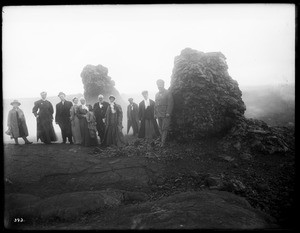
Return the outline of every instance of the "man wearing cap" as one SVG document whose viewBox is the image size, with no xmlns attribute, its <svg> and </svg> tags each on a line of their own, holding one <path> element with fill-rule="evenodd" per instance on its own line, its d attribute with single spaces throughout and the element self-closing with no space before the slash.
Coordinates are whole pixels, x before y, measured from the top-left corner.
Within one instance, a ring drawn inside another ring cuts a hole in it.
<svg viewBox="0 0 300 233">
<path fill-rule="evenodd" d="M 166 90 L 164 86 L 164 82 L 162 79 L 158 79 L 156 83 L 159 91 L 156 95 L 155 98 L 155 113 L 154 111 L 155 116 L 158 120 L 160 132 L 161 134 L 161 146 L 164 146 L 165 144 L 166 139 L 170 124 L 170 118 L 173 108 L 174 103 L 172 95 L 169 90 Z"/>
<path fill-rule="evenodd" d="M 56 109 L 55 120 L 56 124 L 58 124 L 61 130 L 62 138 L 63 142 L 61 142 L 65 145 L 67 137 L 70 144 L 73 144 L 72 137 L 71 125 L 70 116 L 70 110 L 73 105 L 71 101 L 67 101 L 65 98 L 66 95 L 62 92 L 61 91 L 58 95 L 61 101 L 56 105 Z"/>
<path fill-rule="evenodd" d="M 139 108 L 137 104 L 133 102 L 133 98 L 128 98 L 129 104 L 127 108 L 127 134 L 128 134 L 131 127 L 132 127 L 133 131 L 133 135 L 135 136 L 138 134 L 139 128 Z"/>
<path fill-rule="evenodd" d="M 37 142 L 39 139 L 46 144 L 51 144 L 52 141 L 57 141 L 57 139 L 53 126 L 53 116 L 54 110 L 52 104 L 47 99 L 46 101 L 47 93 L 45 92 L 40 93 L 42 99 L 35 102 L 34 101 L 34 106 L 32 111 L 37 120 Z"/>
<path fill-rule="evenodd" d="M 93 107 L 93 111 L 96 118 L 96 125 L 98 133 L 98 135 L 100 138 L 101 144 L 102 144 L 104 140 L 105 128 L 105 116 L 109 103 L 105 101 L 104 102 L 104 97 L 101 93 L 98 97 L 99 102 L 95 103 Z"/>
</svg>

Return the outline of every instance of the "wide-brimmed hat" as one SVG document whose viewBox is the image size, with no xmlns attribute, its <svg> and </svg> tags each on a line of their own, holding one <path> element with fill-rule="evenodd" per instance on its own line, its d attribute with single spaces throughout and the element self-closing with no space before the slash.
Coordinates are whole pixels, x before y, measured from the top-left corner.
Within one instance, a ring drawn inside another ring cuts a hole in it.
<svg viewBox="0 0 300 233">
<path fill-rule="evenodd" d="M 110 94 L 109 99 L 112 98 L 116 99 L 115 96 L 111 95 Z"/>
<path fill-rule="evenodd" d="M 12 105 L 16 103 L 19 105 L 21 105 L 21 103 L 17 100 L 13 100 L 15 101 L 11 102 L 11 106 Z"/>
<path fill-rule="evenodd" d="M 62 95 L 66 96 L 65 93 L 61 92 L 59 92 L 58 97 Z"/>
</svg>

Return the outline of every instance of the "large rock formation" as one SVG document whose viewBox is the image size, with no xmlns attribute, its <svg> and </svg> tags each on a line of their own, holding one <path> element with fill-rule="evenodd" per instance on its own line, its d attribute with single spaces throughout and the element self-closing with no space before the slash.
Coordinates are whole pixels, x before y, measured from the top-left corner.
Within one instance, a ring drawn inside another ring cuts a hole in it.
<svg viewBox="0 0 300 233">
<path fill-rule="evenodd" d="M 215 135 L 223 132 L 227 132 L 235 123 L 238 119 L 242 117 L 246 108 L 241 97 L 242 95 L 237 82 L 230 77 L 227 70 L 228 68 L 225 56 L 219 52 L 208 53 L 200 52 L 186 47 L 179 56 L 175 57 L 174 66 L 171 79 L 171 84 L 170 89 L 174 98 L 174 107 L 172 121 L 172 130 L 171 135 L 185 139 L 195 139 L 207 136 Z"/>
<path fill-rule="evenodd" d="M 92 65 L 86 65 L 83 69 L 81 73 L 82 82 L 84 86 L 84 96 L 86 99 L 88 104 L 93 104 L 98 101 L 98 96 L 99 94 L 103 94 L 105 99 L 108 99 L 109 95 L 113 94 L 116 98 L 116 102 L 123 104 L 123 101 L 119 93 L 114 86 L 115 86 L 115 83 L 108 74 L 108 68 L 105 67 L 100 64 L 96 66 Z"/>
</svg>

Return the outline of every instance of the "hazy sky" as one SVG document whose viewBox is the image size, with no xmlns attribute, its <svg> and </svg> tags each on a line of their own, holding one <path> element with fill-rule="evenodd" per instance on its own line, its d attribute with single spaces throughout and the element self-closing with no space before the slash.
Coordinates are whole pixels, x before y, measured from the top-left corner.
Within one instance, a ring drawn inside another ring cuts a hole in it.
<svg viewBox="0 0 300 233">
<path fill-rule="evenodd" d="M 221 51 L 227 58 L 229 73 L 241 85 L 252 85 L 286 83 L 294 83 L 295 75 L 295 7 L 291 4 L 252 4 L 200 5 L 90 5 L 72 6 L 20 6 L 6 7 L 2 8 L 3 26 L 3 94 L 5 98 L 39 97 L 39 93 L 45 90 L 50 95 L 57 95 L 59 91 L 63 91 L 67 94 L 84 93 L 80 75 L 84 66 L 88 64 L 96 65 L 101 64 L 108 68 L 109 74 L 116 83 L 116 88 L 122 93 L 135 93 L 145 89 L 156 91 L 155 79 L 165 78 L 168 88 L 173 67 L 174 57 L 180 54 L 181 50 L 188 47 L 205 52 Z"/>
</svg>

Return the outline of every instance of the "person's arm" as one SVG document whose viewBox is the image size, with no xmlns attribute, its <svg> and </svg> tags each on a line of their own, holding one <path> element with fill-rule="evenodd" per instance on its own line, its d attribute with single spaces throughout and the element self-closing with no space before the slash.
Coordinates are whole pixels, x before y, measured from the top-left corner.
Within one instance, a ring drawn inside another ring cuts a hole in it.
<svg viewBox="0 0 300 233">
<path fill-rule="evenodd" d="M 118 107 L 118 112 L 119 110 L 118 115 L 118 127 L 119 131 L 122 131 L 123 125 L 122 127 L 123 114 L 122 109 L 120 105 L 116 106 Z"/>
<path fill-rule="evenodd" d="M 109 106 L 106 108 L 105 119 L 104 121 L 106 125 L 108 124 L 108 120 L 109 110 Z"/>
<path fill-rule="evenodd" d="M 157 99 L 157 95 L 156 93 L 155 99 L 154 112 L 154 118 L 156 119 L 158 114 L 157 113 L 157 104 L 156 106 Z"/>
<path fill-rule="evenodd" d="M 48 101 L 50 105 L 49 108 L 51 114 L 55 113 L 54 112 L 53 106 L 51 102 L 49 101 Z"/>
<path fill-rule="evenodd" d="M 128 105 L 127 108 L 127 118 L 129 122 L 130 120 L 130 114 L 129 113 L 130 109 L 130 105 Z"/>
<path fill-rule="evenodd" d="M 168 93 L 168 103 L 166 116 L 169 117 L 171 114 L 173 110 L 174 102 L 172 94 L 169 90 Z"/>
<path fill-rule="evenodd" d="M 73 121 L 75 116 L 75 107 L 71 107 L 70 110 L 70 120 Z"/>
<path fill-rule="evenodd" d="M 12 111 L 9 111 L 7 120 L 7 124 L 8 128 L 11 128 L 11 123 Z"/>
<path fill-rule="evenodd" d="M 59 114 L 58 103 L 56 106 L 55 122 L 57 125 L 59 121 L 58 117 L 59 119 Z"/>
<path fill-rule="evenodd" d="M 38 101 L 34 102 L 34 106 L 32 110 L 32 114 L 33 113 L 35 117 L 38 117 L 38 114 L 37 114 L 39 106 L 38 107 L 38 102 L 36 102 Z"/>
<path fill-rule="evenodd" d="M 135 105 L 135 115 L 136 119 L 139 119 L 139 107 L 136 103 Z"/>
</svg>

